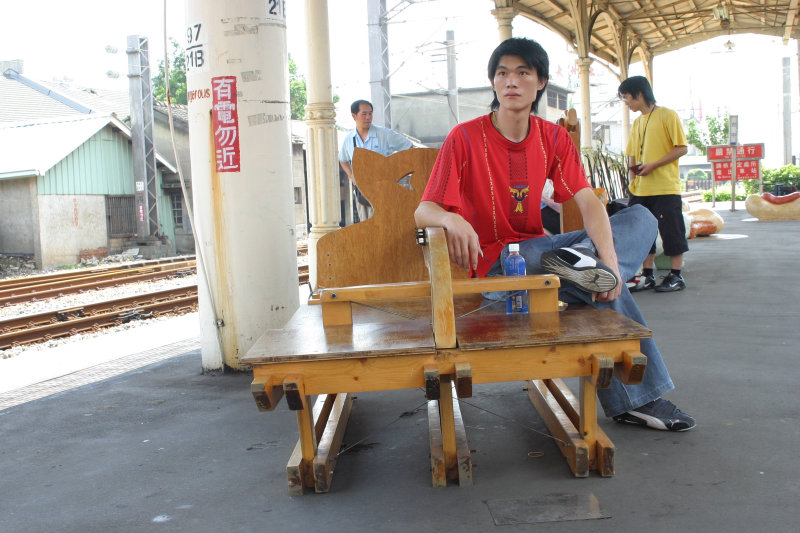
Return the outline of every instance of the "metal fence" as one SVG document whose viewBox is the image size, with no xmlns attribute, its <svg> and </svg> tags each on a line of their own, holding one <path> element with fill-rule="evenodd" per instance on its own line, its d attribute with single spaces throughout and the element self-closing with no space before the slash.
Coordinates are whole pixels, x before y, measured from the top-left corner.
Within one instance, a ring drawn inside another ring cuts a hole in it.
<svg viewBox="0 0 800 533">
<path fill-rule="evenodd" d="M 135 195 L 106 195 L 106 216 L 109 238 L 133 237 L 136 232 Z"/>
</svg>

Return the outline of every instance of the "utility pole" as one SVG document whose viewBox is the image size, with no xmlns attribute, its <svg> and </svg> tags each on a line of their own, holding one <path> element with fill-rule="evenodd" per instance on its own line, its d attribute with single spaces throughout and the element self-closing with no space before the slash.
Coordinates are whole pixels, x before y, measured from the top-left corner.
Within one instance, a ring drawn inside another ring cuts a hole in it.
<svg viewBox="0 0 800 533">
<path fill-rule="evenodd" d="M 149 60 L 148 38 L 137 35 L 128 35 L 126 54 L 128 54 L 132 149 L 134 168 L 137 241 L 141 244 L 146 244 L 159 229 L 158 200 L 155 148 L 153 128 L 153 99 Z"/>
<path fill-rule="evenodd" d="M 447 98 L 449 113 L 450 129 L 456 126 L 459 122 L 458 95 L 458 88 L 456 78 L 456 58 L 454 38 L 454 30 L 447 30 L 446 35 L 447 60 L 448 88 Z"/>
<path fill-rule="evenodd" d="M 391 97 L 389 73 L 388 36 L 386 0 L 367 0 L 370 75 L 371 101 L 373 105 L 373 123 L 380 126 L 391 128 Z"/>
<path fill-rule="evenodd" d="M 784 142 L 784 165 L 792 164 L 791 112 L 790 81 L 790 57 L 782 57 L 783 85 L 783 120 Z"/>
</svg>

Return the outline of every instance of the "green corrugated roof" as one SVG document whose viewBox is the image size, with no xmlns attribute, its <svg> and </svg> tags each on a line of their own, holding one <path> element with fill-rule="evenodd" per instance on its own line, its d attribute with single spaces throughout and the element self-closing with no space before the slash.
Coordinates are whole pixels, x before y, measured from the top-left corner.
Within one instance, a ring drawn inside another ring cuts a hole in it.
<svg viewBox="0 0 800 533">
<path fill-rule="evenodd" d="M 114 116 L 91 115 L 70 116 L 46 120 L 0 124 L 0 180 L 30 176 L 40 176 L 66 157 L 104 127 L 110 124 L 117 128 L 130 139 L 130 129 Z M 157 161 L 175 174 L 176 169 L 157 154 Z"/>
</svg>

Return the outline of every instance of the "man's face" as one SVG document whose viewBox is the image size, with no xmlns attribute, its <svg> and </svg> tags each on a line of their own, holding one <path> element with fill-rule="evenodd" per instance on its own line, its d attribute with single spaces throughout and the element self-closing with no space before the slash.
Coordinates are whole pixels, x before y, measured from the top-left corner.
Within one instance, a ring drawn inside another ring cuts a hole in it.
<svg viewBox="0 0 800 533">
<path fill-rule="evenodd" d="M 627 105 L 630 110 L 634 112 L 639 112 L 647 107 L 643 97 L 641 93 L 636 97 L 630 94 L 624 93 L 619 97 L 625 105 Z"/>
<path fill-rule="evenodd" d="M 503 55 L 500 59 L 492 81 L 492 86 L 497 96 L 501 109 L 518 110 L 525 110 L 529 112 L 539 90 L 543 89 L 547 80 L 539 78 L 537 71 L 528 65 L 521 57 L 514 55 Z"/>
<path fill-rule="evenodd" d="M 359 109 L 358 113 L 352 114 L 354 120 L 358 129 L 369 129 L 372 123 L 373 111 L 372 107 L 367 104 L 362 103 L 359 105 Z"/>
</svg>

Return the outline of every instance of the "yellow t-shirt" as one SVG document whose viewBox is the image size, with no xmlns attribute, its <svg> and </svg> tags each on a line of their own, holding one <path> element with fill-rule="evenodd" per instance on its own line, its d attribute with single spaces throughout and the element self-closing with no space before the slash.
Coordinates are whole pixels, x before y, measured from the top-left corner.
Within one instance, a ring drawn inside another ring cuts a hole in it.
<svg viewBox="0 0 800 533">
<path fill-rule="evenodd" d="M 687 141 L 683 128 L 677 113 L 667 108 L 658 106 L 648 114 L 639 117 L 633 122 L 626 149 L 626 154 L 634 157 L 636 161 L 645 163 L 657 161 L 677 146 L 687 146 Z M 636 176 L 629 186 L 630 192 L 637 196 L 647 196 L 681 194 L 679 166 L 678 159 L 656 169 L 646 176 Z"/>
</svg>

